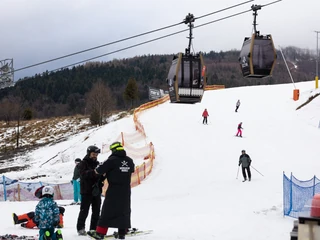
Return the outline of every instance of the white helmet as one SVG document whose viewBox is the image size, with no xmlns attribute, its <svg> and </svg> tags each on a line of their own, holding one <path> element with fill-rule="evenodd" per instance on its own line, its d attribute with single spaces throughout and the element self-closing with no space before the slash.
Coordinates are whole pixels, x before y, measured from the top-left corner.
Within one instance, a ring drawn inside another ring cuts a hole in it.
<svg viewBox="0 0 320 240">
<path fill-rule="evenodd" d="M 54 195 L 54 191 L 53 187 L 49 186 L 45 186 L 44 188 L 43 186 L 42 192 L 42 196 L 47 195 L 45 194 L 53 196 Z"/>
</svg>

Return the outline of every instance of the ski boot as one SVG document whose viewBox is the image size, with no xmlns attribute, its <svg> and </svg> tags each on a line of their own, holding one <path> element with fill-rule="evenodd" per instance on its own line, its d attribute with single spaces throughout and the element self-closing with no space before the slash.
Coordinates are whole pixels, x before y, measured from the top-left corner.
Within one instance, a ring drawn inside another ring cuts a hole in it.
<svg viewBox="0 0 320 240">
<path fill-rule="evenodd" d="M 86 236 L 87 235 L 87 231 L 86 233 L 85 229 L 82 229 L 77 231 L 79 236 Z"/>
<path fill-rule="evenodd" d="M 18 218 L 18 216 L 14 213 L 12 214 L 13 218 L 14 225 L 19 223 Z"/>
<path fill-rule="evenodd" d="M 63 240 L 63 238 L 61 230 L 58 230 L 55 232 L 56 236 L 56 240 Z"/>
<path fill-rule="evenodd" d="M 86 233 L 91 237 L 95 239 L 104 239 L 104 235 L 96 232 L 96 230 L 91 230 Z"/>
<path fill-rule="evenodd" d="M 43 236 L 43 240 L 52 240 L 51 236 L 49 235 L 51 235 L 49 231 L 45 231 L 44 235 Z"/>
</svg>

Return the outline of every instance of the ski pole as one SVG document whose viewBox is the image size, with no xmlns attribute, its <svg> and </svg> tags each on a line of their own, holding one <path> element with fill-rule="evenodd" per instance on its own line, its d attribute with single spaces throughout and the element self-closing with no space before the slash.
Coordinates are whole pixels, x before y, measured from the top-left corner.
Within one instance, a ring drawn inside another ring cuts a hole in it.
<svg viewBox="0 0 320 240">
<path fill-rule="evenodd" d="M 238 166 L 237 176 L 236 179 L 238 179 L 238 177 L 240 166 Z"/>
<path fill-rule="evenodd" d="M 252 168 L 256 171 L 263 176 L 265 176 L 261 173 L 251 165 Z"/>
</svg>

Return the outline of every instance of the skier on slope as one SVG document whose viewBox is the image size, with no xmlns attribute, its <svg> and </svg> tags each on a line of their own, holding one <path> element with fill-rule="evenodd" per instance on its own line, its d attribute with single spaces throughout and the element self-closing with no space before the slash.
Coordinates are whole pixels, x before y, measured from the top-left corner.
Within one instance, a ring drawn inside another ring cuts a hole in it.
<svg viewBox="0 0 320 240">
<path fill-rule="evenodd" d="M 243 130 L 242 126 L 242 122 L 241 121 L 238 125 L 237 129 L 238 129 L 236 136 L 242 137 L 242 128 Z"/>
<path fill-rule="evenodd" d="M 15 215 L 17 214 L 13 213 L 13 218 L 14 224 L 21 224 L 21 227 L 27 228 L 31 229 L 37 226 L 33 219 L 34 219 L 35 212 L 33 211 L 19 215 Z M 60 220 L 58 225 L 57 228 L 63 228 L 63 218 L 65 210 L 65 208 L 60 206 L 58 206 L 60 215 L 59 213 Z M 42 198 L 42 189 L 46 186 L 42 186 L 35 190 L 35 196 L 40 199 Z"/>
<path fill-rule="evenodd" d="M 207 109 L 205 109 L 202 115 L 203 119 L 203 124 L 207 124 L 207 118 L 209 115 Z"/>
<path fill-rule="evenodd" d="M 33 221 L 35 222 L 39 229 L 39 240 L 63 240 L 61 230 L 54 232 L 59 223 L 60 219 L 59 214 L 59 209 L 56 202 L 53 199 L 54 193 L 54 189 L 50 186 L 45 186 L 42 190 L 42 197 L 36 207 Z"/>
<path fill-rule="evenodd" d="M 242 173 L 244 178 L 243 182 L 247 180 L 247 176 L 246 173 L 247 172 L 249 180 L 250 182 L 251 180 L 251 173 L 250 169 L 251 161 L 252 161 L 250 157 L 246 152 L 245 150 L 242 150 L 242 153 L 239 158 L 239 162 L 238 166 L 242 165 Z"/>
<path fill-rule="evenodd" d="M 237 112 L 237 111 L 240 106 L 240 100 L 238 100 L 236 104 L 236 107 L 235 112 Z"/>
</svg>

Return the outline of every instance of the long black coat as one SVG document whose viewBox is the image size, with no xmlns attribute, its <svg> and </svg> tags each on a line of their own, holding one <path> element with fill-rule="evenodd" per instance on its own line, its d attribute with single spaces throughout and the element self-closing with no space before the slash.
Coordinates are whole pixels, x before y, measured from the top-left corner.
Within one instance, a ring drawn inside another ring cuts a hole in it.
<svg viewBox="0 0 320 240">
<path fill-rule="evenodd" d="M 93 185 L 99 181 L 100 176 L 98 175 L 94 172 L 95 168 L 99 165 L 99 162 L 91 159 L 86 155 L 84 158 L 77 166 L 79 170 L 80 176 L 80 194 L 83 195 L 92 195 L 92 193 Z"/>
<path fill-rule="evenodd" d="M 133 161 L 130 157 L 126 156 L 125 150 L 121 150 L 113 152 L 111 156 L 102 164 L 95 170 L 100 174 L 106 174 L 105 177 L 107 178 L 109 186 L 106 192 L 105 199 L 102 208 L 98 225 L 101 226 L 117 228 L 124 229 L 131 227 L 131 185 L 130 187 L 131 180 L 131 176 L 135 169 L 135 166 Z"/>
</svg>

